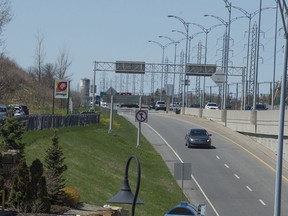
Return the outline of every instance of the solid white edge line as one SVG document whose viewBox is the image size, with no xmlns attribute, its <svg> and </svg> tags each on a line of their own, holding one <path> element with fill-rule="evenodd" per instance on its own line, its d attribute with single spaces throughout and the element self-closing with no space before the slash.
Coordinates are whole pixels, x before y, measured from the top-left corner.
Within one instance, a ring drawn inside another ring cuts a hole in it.
<svg viewBox="0 0 288 216">
<path fill-rule="evenodd" d="M 217 216 L 219 216 L 219 215 L 215 208 L 203 190 L 193 175 L 191 173 L 191 176 L 194 181 L 199 188 L 201 192 L 209 204 L 212 208 L 214 212 Z M 146 125 L 150 127 L 150 129 L 152 129 L 165 143 L 173 152 L 179 160 L 182 164 L 183 162 L 183 161 L 180 157 L 176 152 L 164 138 L 156 131 L 153 127 L 146 123 Z"/>
</svg>

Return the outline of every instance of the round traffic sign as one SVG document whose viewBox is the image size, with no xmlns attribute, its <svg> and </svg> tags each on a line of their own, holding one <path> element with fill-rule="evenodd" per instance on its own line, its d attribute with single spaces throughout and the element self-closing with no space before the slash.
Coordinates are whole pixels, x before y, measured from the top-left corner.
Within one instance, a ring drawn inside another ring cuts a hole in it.
<svg viewBox="0 0 288 216">
<path fill-rule="evenodd" d="M 141 122 L 147 122 L 148 116 L 148 112 L 144 110 L 139 110 L 136 112 L 135 119 L 136 117 L 136 121 Z"/>
</svg>

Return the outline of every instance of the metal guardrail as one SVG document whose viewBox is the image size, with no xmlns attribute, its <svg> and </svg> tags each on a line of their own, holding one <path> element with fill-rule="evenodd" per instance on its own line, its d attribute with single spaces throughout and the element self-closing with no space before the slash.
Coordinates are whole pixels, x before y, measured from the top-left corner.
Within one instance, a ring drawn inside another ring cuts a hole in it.
<svg viewBox="0 0 288 216">
<path fill-rule="evenodd" d="M 21 116 L 17 116 L 16 118 L 25 122 L 25 127 L 27 131 L 39 130 L 55 128 L 59 128 L 77 126 L 83 126 L 93 124 L 99 124 L 100 120 L 100 114 L 95 113 L 92 114 L 82 114 L 60 115 L 35 115 Z"/>
</svg>

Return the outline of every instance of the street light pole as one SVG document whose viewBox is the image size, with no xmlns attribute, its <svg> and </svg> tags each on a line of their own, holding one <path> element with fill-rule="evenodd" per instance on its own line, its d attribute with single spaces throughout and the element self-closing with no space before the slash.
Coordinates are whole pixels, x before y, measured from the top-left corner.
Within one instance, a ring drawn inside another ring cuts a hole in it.
<svg viewBox="0 0 288 216">
<path fill-rule="evenodd" d="M 169 40 L 170 42 L 171 40 L 172 45 L 173 43 L 175 47 L 173 48 L 175 48 L 174 51 L 175 51 L 174 54 L 174 67 L 173 82 L 173 90 L 172 99 L 172 103 L 174 103 L 175 87 L 175 82 L 176 68 L 176 64 L 177 50 L 177 46 L 183 39 L 176 41 L 169 37 L 165 36 L 159 36 L 159 38 L 165 38 Z"/>
<path fill-rule="evenodd" d="M 169 18 L 171 18 L 171 17 L 179 20 L 184 26 L 186 33 L 186 47 L 185 58 L 184 75 L 183 93 L 182 96 L 182 104 L 183 110 L 182 114 L 186 113 L 185 112 L 185 93 L 186 79 L 187 63 L 188 51 L 188 47 L 189 31 L 189 23 L 184 20 L 181 18 L 177 16 L 172 15 L 168 15 Z"/>
<path fill-rule="evenodd" d="M 169 43 L 165 45 L 164 45 L 156 41 L 150 40 L 148 42 L 154 43 L 158 45 L 162 50 L 162 62 L 161 77 L 161 83 L 160 96 L 160 100 L 162 100 L 162 95 L 163 85 L 163 81 L 164 65 L 164 56 L 165 48 L 171 44 L 173 43 Z"/>
<path fill-rule="evenodd" d="M 211 28 L 206 28 L 203 26 L 199 24 L 195 23 L 191 23 L 191 24 L 196 26 L 200 28 L 205 34 L 205 49 L 204 60 L 204 64 L 207 64 L 207 53 L 208 47 L 207 49 L 208 39 L 208 35 L 211 30 L 219 26 L 222 26 L 222 24 L 218 24 L 210 27 Z M 204 106 L 205 100 L 205 75 L 203 78 L 203 92 L 202 107 Z"/>
</svg>

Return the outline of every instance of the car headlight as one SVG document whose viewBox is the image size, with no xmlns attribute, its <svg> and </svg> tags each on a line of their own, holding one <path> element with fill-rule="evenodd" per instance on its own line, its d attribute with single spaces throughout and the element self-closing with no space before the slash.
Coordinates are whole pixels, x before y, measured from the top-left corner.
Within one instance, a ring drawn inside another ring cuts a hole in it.
<svg viewBox="0 0 288 216">
<path fill-rule="evenodd" d="M 189 138 L 189 141 L 192 142 L 195 140 L 193 138 Z"/>
</svg>

